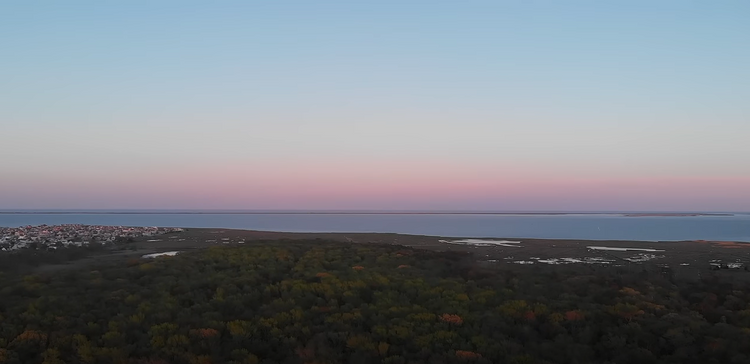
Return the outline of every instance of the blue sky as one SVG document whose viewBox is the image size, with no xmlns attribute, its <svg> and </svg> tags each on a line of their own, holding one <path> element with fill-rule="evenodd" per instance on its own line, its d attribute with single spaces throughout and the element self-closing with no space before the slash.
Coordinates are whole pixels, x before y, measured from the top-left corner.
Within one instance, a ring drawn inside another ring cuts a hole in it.
<svg viewBox="0 0 750 364">
<path fill-rule="evenodd" d="M 330 2 L 193 2 L 189 1 L 39 2 L 6 1 L 0 6 L 0 129 L 5 137 L 0 146 L 0 208 L 310 208 L 621 209 L 750 210 L 750 195 L 743 186 L 750 178 L 750 67 L 750 2 L 636 1 L 607 2 L 587 1 L 448 2 L 426 1 Z M 570 199 L 571 186 L 595 186 L 596 194 L 579 191 Z"/>
</svg>

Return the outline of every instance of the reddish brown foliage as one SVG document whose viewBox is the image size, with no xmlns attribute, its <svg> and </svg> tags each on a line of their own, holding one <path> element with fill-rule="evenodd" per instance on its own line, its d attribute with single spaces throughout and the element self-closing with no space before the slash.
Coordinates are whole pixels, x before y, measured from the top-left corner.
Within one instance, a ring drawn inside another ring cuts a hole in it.
<svg viewBox="0 0 750 364">
<path fill-rule="evenodd" d="M 565 312 L 565 319 L 568 321 L 580 321 L 584 319 L 584 315 L 580 311 L 574 310 L 570 311 Z"/>
<path fill-rule="evenodd" d="M 457 325 L 461 325 L 463 322 L 462 318 L 458 315 L 450 314 L 444 313 L 446 314 L 441 315 L 440 318 L 442 321 Z"/>
<path fill-rule="evenodd" d="M 331 277 L 331 274 L 326 272 L 320 272 L 316 274 L 316 277 L 320 278 Z"/>
<path fill-rule="evenodd" d="M 399 269 L 404 268 L 410 268 L 410 265 L 405 265 L 406 264 L 402 265 L 399 265 L 398 267 Z"/>
<path fill-rule="evenodd" d="M 190 332 L 192 335 L 200 337 L 205 339 L 208 338 L 218 337 L 219 333 L 217 330 L 209 328 L 203 328 L 199 329 L 191 330 Z"/>
<path fill-rule="evenodd" d="M 536 316 L 534 312 L 532 311 L 526 311 L 523 316 L 525 320 L 532 321 L 536 319 Z"/>
<path fill-rule="evenodd" d="M 357 270 L 361 270 L 366 269 L 362 266 L 358 266 L 360 265 L 356 266 L 353 266 L 352 269 Z"/>
<path fill-rule="evenodd" d="M 39 332 L 35 330 L 29 330 L 27 329 L 15 338 L 15 341 L 37 341 L 41 342 L 46 340 L 47 336 L 46 334 Z"/>
</svg>

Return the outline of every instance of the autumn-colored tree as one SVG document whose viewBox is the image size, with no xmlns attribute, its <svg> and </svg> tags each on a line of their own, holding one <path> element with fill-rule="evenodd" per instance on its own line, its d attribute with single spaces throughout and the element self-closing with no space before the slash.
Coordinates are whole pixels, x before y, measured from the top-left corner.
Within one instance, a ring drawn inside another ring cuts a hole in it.
<svg viewBox="0 0 750 364">
<path fill-rule="evenodd" d="M 528 311 L 527 311 L 523 314 L 523 318 L 528 321 L 534 321 L 536 318 L 536 314 L 534 313 L 535 312 L 530 310 Z"/>
<path fill-rule="evenodd" d="M 387 356 L 390 345 L 388 343 L 384 342 L 380 342 L 378 345 L 378 353 L 379 353 L 381 357 L 383 357 Z"/>
<path fill-rule="evenodd" d="M 13 341 L 18 343 L 27 342 L 35 342 L 41 344 L 45 342 L 47 338 L 46 334 L 35 330 L 31 330 L 27 329 L 17 336 Z"/>
<path fill-rule="evenodd" d="M 463 323 L 463 319 L 458 315 L 445 313 L 440 316 L 441 321 L 456 325 L 462 325 Z"/>
<path fill-rule="evenodd" d="M 584 317 L 583 313 L 577 310 L 573 310 L 565 312 L 565 320 L 570 321 L 580 321 L 584 319 Z"/>
<path fill-rule="evenodd" d="M 210 328 L 202 328 L 198 329 L 190 330 L 191 335 L 205 339 L 213 338 L 218 336 L 219 332 L 217 330 Z"/>
<path fill-rule="evenodd" d="M 620 290 L 619 292 L 625 295 L 631 296 L 635 296 L 640 295 L 640 292 L 630 287 L 625 287 L 621 289 Z"/>
<path fill-rule="evenodd" d="M 8 350 L 3 348 L 0 348 L 0 364 L 2 364 L 6 363 L 9 359 L 9 354 L 10 354 Z"/>
<path fill-rule="evenodd" d="M 634 318 L 640 315 L 644 315 L 644 311 L 640 309 L 636 306 L 628 303 L 618 303 L 618 304 L 609 308 L 610 312 L 628 321 L 630 321 Z"/>
</svg>

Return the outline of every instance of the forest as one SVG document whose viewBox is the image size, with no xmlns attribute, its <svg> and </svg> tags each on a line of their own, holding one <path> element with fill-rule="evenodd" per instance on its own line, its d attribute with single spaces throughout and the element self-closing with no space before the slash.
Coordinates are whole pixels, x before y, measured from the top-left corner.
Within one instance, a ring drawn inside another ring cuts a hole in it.
<svg viewBox="0 0 750 364">
<path fill-rule="evenodd" d="M 22 249 L 12 252 L 4 252 L 0 253 L 0 275 L 5 274 L 19 274 L 29 272 L 40 266 L 58 264 L 63 264 L 85 258 L 102 254 L 111 253 L 112 250 L 99 243 L 96 243 L 84 246 L 72 246 L 64 248 L 52 249 L 31 247 L 27 249 Z M 122 246 L 121 243 L 118 248 Z"/>
<path fill-rule="evenodd" d="M 0 364 L 122 363 L 162 364 L 379 363 L 402 364 L 419 363 L 729 363 L 750 363 L 750 315 L 748 282 L 707 271 L 699 280 L 681 281 L 667 274 L 637 267 L 552 266 L 548 267 L 496 267 L 478 264 L 469 253 L 427 251 L 391 245 L 361 244 L 299 240 L 250 243 L 243 246 L 218 246 L 155 259 L 131 259 L 90 268 L 60 271 L 53 274 L 23 275 L 6 274 L 0 283 Z"/>
</svg>

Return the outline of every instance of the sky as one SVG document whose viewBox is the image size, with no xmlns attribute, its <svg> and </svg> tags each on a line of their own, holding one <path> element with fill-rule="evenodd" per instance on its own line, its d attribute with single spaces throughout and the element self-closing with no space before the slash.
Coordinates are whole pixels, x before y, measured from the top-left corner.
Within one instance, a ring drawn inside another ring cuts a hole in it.
<svg viewBox="0 0 750 364">
<path fill-rule="evenodd" d="M 336 209 L 530 211 L 750 211 L 750 2 L 746 1 L 285 1 L 9 1 L 0 2 L 0 209 Z"/>
</svg>

